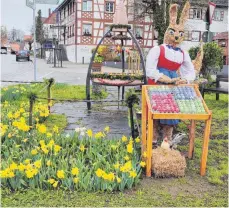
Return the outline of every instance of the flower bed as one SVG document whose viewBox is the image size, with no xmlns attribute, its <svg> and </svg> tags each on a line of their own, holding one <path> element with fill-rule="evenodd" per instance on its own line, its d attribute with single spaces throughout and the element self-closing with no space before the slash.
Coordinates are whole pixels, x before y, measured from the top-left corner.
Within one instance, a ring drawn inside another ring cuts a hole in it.
<svg viewBox="0 0 229 208">
<path fill-rule="evenodd" d="M 140 139 L 133 140 L 123 136 L 122 138 L 110 140 L 106 139 L 109 129 L 107 126 L 104 131 L 94 133 L 91 129 L 87 130 L 84 128 L 78 129 L 70 134 L 61 134 L 57 126 L 55 126 L 51 129 L 44 125 L 43 121 L 49 116 L 47 109 L 47 105 L 40 103 L 36 104 L 33 116 L 33 129 L 28 124 L 28 111 L 29 107 L 27 103 L 23 102 L 13 104 L 7 101 L 2 104 L 2 111 L 1 136 L 2 141 L 1 154 L 1 169 L 0 174 L 2 187 L 11 191 L 20 190 L 31 188 L 52 189 L 77 190 L 84 190 L 88 191 L 105 190 L 109 191 L 118 190 L 122 190 L 132 187 L 138 183 L 141 172 L 141 167 L 145 167 L 145 162 L 141 161 L 140 148 Z M 19 92 L 23 93 L 23 89 L 18 89 Z"/>
</svg>

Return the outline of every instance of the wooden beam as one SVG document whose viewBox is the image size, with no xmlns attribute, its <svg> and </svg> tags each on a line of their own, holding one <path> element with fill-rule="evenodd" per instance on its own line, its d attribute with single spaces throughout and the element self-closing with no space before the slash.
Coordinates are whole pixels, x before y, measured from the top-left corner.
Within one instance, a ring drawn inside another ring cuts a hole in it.
<svg viewBox="0 0 229 208">
<path fill-rule="evenodd" d="M 195 120 L 191 120 L 191 124 L 189 134 L 189 147 L 188 158 L 191 159 L 193 158 L 194 147 L 195 135 L 196 126 L 196 122 Z"/>
</svg>

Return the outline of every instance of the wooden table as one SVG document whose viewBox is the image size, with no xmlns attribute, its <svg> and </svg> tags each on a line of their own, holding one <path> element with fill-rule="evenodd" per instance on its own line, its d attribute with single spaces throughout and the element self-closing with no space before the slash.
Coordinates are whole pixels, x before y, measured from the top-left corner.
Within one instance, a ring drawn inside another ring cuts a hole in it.
<svg viewBox="0 0 229 208">
<path fill-rule="evenodd" d="M 197 95 L 199 97 L 202 99 L 203 104 L 206 114 L 195 114 L 173 113 L 161 113 L 153 112 L 151 105 L 150 99 L 148 95 L 148 89 L 154 85 L 146 85 L 142 86 L 142 152 L 146 151 L 147 155 L 146 162 L 146 176 L 151 177 L 152 157 L 152 153 L 153 149 L 152 145 L 153 131 L 153 120 L 158 119 L 172 119 L 191 120 L 191 126 L 189 134 L 189 147 L 188 158 L 190 159 L 193 157 L 195 136 L 196 120 L 205 120 L 205 125 L 203 138 L 202 151 L 200 167 L 200 176 L 204 176 L 206 172 L 206 167 L 208 151 L 208 146 L 211 126 L 212 114 L 209 110 L 202 97 L 197 85 L 190 84 L 188 85 L 178 85 L 181 86 L 190 86 L 194 88 Z M 148 133 L 147 131 L 148 128 Z"/>
</svg>

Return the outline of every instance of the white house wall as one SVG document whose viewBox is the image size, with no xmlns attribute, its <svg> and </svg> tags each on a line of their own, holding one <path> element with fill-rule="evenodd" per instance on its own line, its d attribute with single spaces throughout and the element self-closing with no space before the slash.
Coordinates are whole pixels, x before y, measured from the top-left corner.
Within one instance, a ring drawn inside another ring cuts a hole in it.
<svg viewBox="0 0 229 208">
<path fill-rule="evenodd" d="M 69 45 L 71 46 L 66 46 L 66 51 L 68 60 L 71 62 L 76 63 L 76 58 L 75 51 L 76 53 L 75 47 L 77 46 L 73 45 Z"/>
<path fill-rule="evenodd" d="M 83 57 L 84 59 L 84 63 L 89 63 L 91 58 L 92 54 L 91 52 L 94 47 L 95 49 L 95 46 L 87 45 L 78 45 L 77 48 L 77 63 L 82 63 L 83 61 Z"/>
<path fill-rule="evenodd" d="M 224 11 L 224 16 L 223 21 L 215 21 L 213 20 L 211 25 L 210 26 L 210 31 L 214 33 L 217 33 L 229 31 L 228 26 L 228 10 L 223 8 L 216 8 L 216 10 L 223 11 Z"/>
</svg>

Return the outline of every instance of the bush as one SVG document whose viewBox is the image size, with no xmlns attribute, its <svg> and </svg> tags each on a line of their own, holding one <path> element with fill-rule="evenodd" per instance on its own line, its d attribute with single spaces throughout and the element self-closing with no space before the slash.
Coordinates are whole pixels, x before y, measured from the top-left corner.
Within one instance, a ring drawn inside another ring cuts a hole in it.
<svg viewBox="0 0 229 208">
<path fill-rule="evenodd" d="M 212 72 L 216 72 L 220 70 L 222 68 L 223 64 L 223 54 L 222 50 L 218 45 L 216 42 L 210 42 L 208 43 L 207 43 L 203 46 L 204 54 L 202 65 L 202 67 L 200 71 L 200 75 L 201 73 L 205 79 L 211 80 L 211 76 Z M 192 60 L 195 59 L 196 56 L 199 50 L 199 47 L 192 47 L 191 49 L 190 47 L 189 53 Z"/>
<path fill-rule="evenodd" d="M 114 58 L 114 62 L 121 62 L 121 58 L 122 57 L 118 56 Z"/>
</svg>

